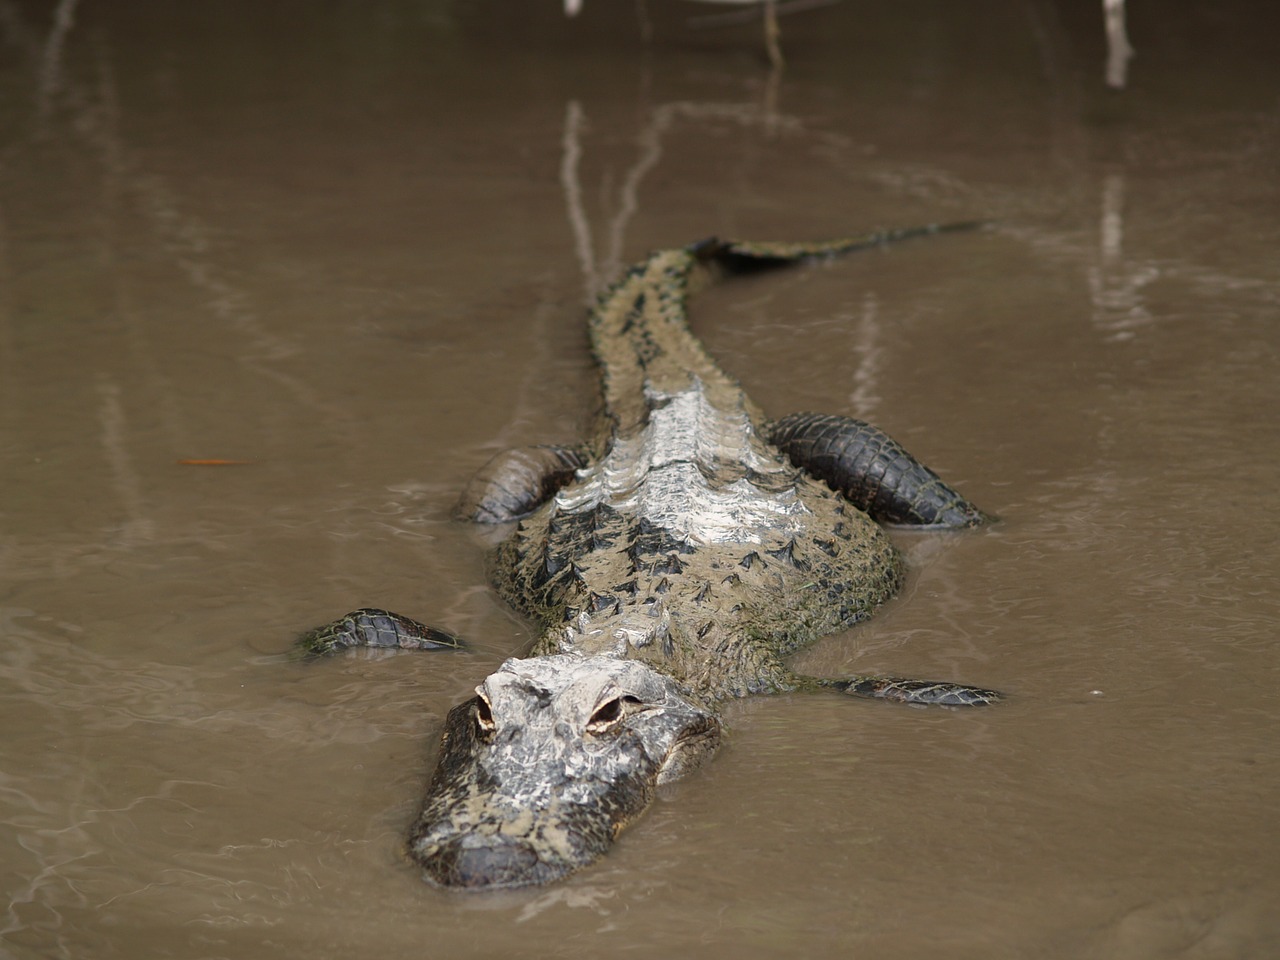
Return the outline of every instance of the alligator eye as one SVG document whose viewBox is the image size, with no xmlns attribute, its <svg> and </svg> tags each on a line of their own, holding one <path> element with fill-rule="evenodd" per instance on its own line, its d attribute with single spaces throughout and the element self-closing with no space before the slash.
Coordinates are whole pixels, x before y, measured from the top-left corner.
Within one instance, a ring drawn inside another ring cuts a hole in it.
<svg viewBox="0 0 1280 960">
<path fill-rule="evenodd" d="M 625 714 L 627 706 L 641 703 L 640 699 L 630 694 L 610 699 L 598 707 L 594 712 L 588 722 L 587 729 L 596 732 L 602 731 L 618 721 Z"/>
<path fill-rule="evenodd" d="M 490 705 L 484 697 L 476 697 L 474 715 L 477 727 L 480 733 L 485 734 L 491 733 L 497 728 Z"/>
</svg>

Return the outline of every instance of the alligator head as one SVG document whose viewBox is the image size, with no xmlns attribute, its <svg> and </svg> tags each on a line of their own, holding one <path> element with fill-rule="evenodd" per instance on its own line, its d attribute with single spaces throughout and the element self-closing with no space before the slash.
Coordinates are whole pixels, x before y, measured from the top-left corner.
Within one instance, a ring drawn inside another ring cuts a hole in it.
<svg viewBox="0 0 1280 960">
<path fill-rule="evenodd" d="M 715 715 L 686 697 L 675 682 L 637 660 L 556 655 L 507 661 L 477 688 L 477 696 L 451 709 L 446 722 L 439 759 L 422 812 L 409 841 L 409 854 L 423 866 L 428 881 L 447 887 L 478 888 L 516 887 L 550 882 L 596 860 L 608 849 L 617 833 L 651 804 L 658 785 L 678 778 L 710 756 L 718 745 L 721 727 Z"/>
</svg>

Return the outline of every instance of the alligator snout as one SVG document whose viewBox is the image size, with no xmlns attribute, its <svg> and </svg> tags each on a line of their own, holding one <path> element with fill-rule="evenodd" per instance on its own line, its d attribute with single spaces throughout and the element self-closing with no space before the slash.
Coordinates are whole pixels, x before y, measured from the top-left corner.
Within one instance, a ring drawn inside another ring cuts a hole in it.
<svg viewBox="0 0 1280 960">
<path fill-rule="evenodd" d="M 649 806 L 659 783 L 674 779 L 710 756 L 718 744 L 720 726 L 717 717 L 685 696 L 674 682 L 641 662 L 603 657 L 548 656 L 507 662 L 478 688 L 476 697 L 453 708 L 446 721 L 439 760 L 421 814 L 409 841 L 409 853 L 423 868 L 426 880 L 440 886 L 470 889 L 519 887 L 551 882 L 595 861 L 609 848 L 617 834 Z"/>
<path fill-rule="evenodd" d="M 499 835 L 486 837 L 466 833 L 444 843 L 422 859 L 421 863 L 429 879 L 439 885 L 464 888 L 521 886 L 537 880 L 538 855 L 531 844 L 523 840 Z"/>
</svg>

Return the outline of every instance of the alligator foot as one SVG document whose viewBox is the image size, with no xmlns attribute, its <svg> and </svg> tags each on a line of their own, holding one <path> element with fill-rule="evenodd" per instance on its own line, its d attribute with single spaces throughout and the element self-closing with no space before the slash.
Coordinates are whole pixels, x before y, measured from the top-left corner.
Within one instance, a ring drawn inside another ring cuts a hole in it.
<svg viewBox="0 0 1280 960">
<path fill-rule="evenodd" d="M 351 612 L 336 620 L 308 631 L 300 636 L 296 642 L 297 649 L 307 658 L 325 656 L 357 646 L 387 649 L 462 649 L 465 645 L 461 639 L 447 632 L 427 626 L 409 618 L 384 610 L 372 608 L 363 608 Z"/>
<path fill-rule="evenodd" d="M 997 691 L 959 683 L 872 676 L 857 676 L 844 679 L 819 681 L 823 686 L 836 689 L 851 696 L 880 699 L 915 705 L 959 706 L 984 706 L 1003 700 L 1004 696 Z"/>
<path fill-rule="evenodd" d="M 783 418 L 772 425 L 770 440 L 798 467 L 826 483 L 880 523 L 929 527 L 955 528 L 976 526 L 990 519 L 880 429 L 861 421 L 847 417 L 799 412 Z"/>
<path fill-rule="evenodd" d="M 515 448 L 498 453 L 481 468 L 468 484 L 454 510 L 454 518 L 481 523 L 503 523 L 527 516 L 574 478 L 576 470 L 585 465 L 585 457 L 580 449 L 547 445 L 536 445 Z"/>
</svg>

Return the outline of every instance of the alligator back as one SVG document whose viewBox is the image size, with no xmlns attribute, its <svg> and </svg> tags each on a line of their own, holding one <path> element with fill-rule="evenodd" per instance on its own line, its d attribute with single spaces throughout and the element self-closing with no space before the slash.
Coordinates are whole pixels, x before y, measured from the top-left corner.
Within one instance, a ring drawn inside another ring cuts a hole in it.
<svg viewBox="0 0 1280 960">
<path fill-rule="evenodd" d="M 602 378 L 606 420 L 587 464 L 576 479 L 520 525 L 495 556 L 493 579 L 509 602 L 545 625 L 533 655 L 564 653 L 642 658 L 706 701 L 789 688 L 782 654 L 865 617 L 900 585 L 899 557 L 879 526 L 824 485 L 800 471 L 762 437 L 764 419 L 734 380 L 721 371 L 686 326 L 684 304 L 688 282 L 699 259 L 689 250 L 668 250 L 652 255 L 604 295 L 590 316 L 591 335 Z"/>
</svg>

